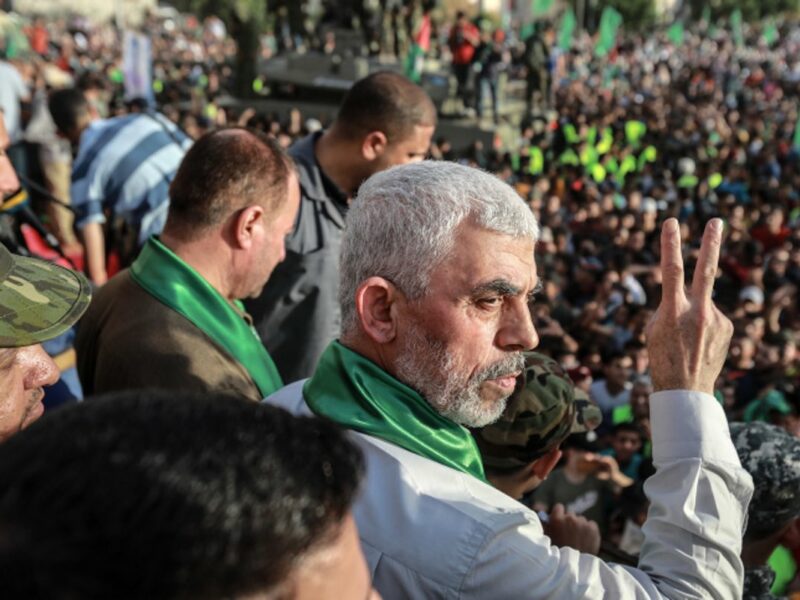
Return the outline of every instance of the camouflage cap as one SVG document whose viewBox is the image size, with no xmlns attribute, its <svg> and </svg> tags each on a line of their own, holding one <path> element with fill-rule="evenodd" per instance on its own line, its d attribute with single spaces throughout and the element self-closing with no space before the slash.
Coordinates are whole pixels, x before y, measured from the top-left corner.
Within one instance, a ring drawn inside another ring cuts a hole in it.
<svg viewBox="0 0 800 600">
<path fill-rule="evenodd" d="M 9 348 L 33 345 L 56 337 L 70 328 L 80 317 L 87 308 L 91 299 L 91 290 L 88 282 L 81 274 L 43 260 L 14 255 L 0 243 L 0 347 Z"/>
<path fill-rule="evenodd" d="M 555 360 L 535 352 L 525 353 L 526 367 L 517 379 L 516 387 L 503 414 L 497 422 L 473 431 L 486 466 L 501 469 L 511 469 L 527 465 L 556 447 L 570 434 L 595 429 L 602 420 L 601 411 L 589 398 L 587 394 L 576 387 L 568 375 Z"/>
<path fill-rule="evenodd" d="M 748 533 L 758 535 L 769 535 L 785 524 L 800 515 L 800 440 L 779 427 L 762 422 L 731 423 L 730 428 L 732 439 L 744 469 L 752 476 L 754 483 L 754 491 L 748 512 L 749 518 Z"/>
</svg>

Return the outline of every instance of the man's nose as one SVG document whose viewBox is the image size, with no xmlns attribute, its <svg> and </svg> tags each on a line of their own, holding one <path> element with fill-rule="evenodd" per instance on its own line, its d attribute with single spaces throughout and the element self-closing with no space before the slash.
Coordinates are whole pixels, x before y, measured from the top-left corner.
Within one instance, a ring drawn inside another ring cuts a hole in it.
<svg viewBox="0 0 800 600">
<path fill-rule="evenodd" d="M 25 354 L 23 358 L 27 371 L 25 380 L 27 388 L 32 389 L 52 385 L 58 381 L 60 374 L 59 370 L 52 358 L 48 355 L 40 344 L 22 349 Z"/>
<path fill-rule="evenodd" d="M 498 335 L 498 344 L 502 349 L 510 351 L 525 351 L 534 349 L 539 344 L 539 337 L 534 326 L 530 312 L 526 301 L 521 300 L 511 304 L 504 315 Z"/>
</svg>

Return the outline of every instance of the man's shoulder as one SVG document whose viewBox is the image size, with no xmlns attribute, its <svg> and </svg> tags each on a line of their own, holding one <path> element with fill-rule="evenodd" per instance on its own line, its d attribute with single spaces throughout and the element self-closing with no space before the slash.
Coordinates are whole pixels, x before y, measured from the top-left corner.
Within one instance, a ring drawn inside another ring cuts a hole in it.
<svg viewBox="0 0 800 600">
<path fill-rule="evenodd" d="M 458 589 L 488 543 L 503 532 L 530 524 L 542 531 L 538 520 L 533 512 L 484 482 L 373 436 L 352 432 L 352 438 L 365 455 L 367 475 L 363 490 L 354 507 L 354 514 L 376 584 L 398 576 L 407 581 L 413 580 L 417 590 Z M 266 400 L 299 415 L 311 414 L 302 397 L 303 380 L 285 387 Z"/>
</svg>

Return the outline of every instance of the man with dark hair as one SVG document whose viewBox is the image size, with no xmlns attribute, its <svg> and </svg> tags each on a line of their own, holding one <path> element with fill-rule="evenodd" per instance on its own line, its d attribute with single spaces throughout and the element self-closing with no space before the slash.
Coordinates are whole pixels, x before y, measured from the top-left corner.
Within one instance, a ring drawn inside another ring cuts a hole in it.
<svg viewBox="0 0 800 600">
<path fill-rule="evenodd" d="M 338 302 L 338 257 L 346 212 L 361 183 L 372 174 L 392 166 L 423 159 L 427 153 L 436 123 L 436 109 L 422 89 L 399 74 L 379 72 L 356 82 L 343 100 L 336 120 L 328 130 L 314 133 L 297 142 L 289 151 L 298 166 L 302 200 L 295 229 L 287 240 L 287 260 L 278 267 L 259 298 L 246 303 L 264 343 L 274 358 L 284 380 L 293 381 L 310 375 L 325 348 L 339 333 L 341 317 Z"/>
<path fill-rule="evenodd" d="M 283 384 L 239 299 L 258 295 L 272 272 L 285 255 L 284 239 L 292 228 L 299 204 L 299 189 L 292 161 L 271 138 L 249 130 L 233 128 L 206 134 L 187 153 L 170 188 L 171 205 L 162 236 L 150 238 L 131 268 L 115 276 L 98 294 L 79 329 L 76 341 L 79 373 L 86 395 L 126 389 L 152 387 L 186 390 L 221 390 L 258 401 Z"/>
<path fill-rule="evenodd" d="M 742 558 L 745 568 L 745 583 L 743 599 L 748 600 L 765 600 L 776 598 L 771 591 L 776 574 L 768 563 L 773 554 L 780 545 L 797 546 L 800 540 L 800 440 L 776 426 L 761 422 L 745 423 L 731 423 L 730 429 L 733 442 L 743 466 L 752 476 L 755 488 L 748 510 L 748 521 L 743 543 Z"/>
<path fill-rule="evenodd" d="M 350 511 L 364 467 L 360 452 L 336 427 L 315 418 L 297 418 L 275 408 L 217 394 L 148 391 L 125 392 L 72 406 L 24 431 L 0 448 L 0 596 L 4 598 L 93 599 L 208 599 L 257 597 L 330 598 L 360 600 L 371 598 L 370 581 Z"/>
<path fill-rule="evenodd" d="M 616 350 L 610 350 L 603 353 L 603 371 L 605 377 L 594 382 L 590 389 L 590 398 L 601 408 L 605 425 L 610 427 L 612 420 L 612 414 L 615 407 L 629 404 L 631 384 L 629 380 L 633 364 L 632 359 L 623 352 Z"/>
<path fill-rule="evenodd" d="M 107 281 L 106 252 L 113 249 L 118 252 L 124 264 L 130 261 L 149 236 L 160 233 L 167 214 L 169 185 L 191 141 L 184 133 L 165 117 L 157 113 L 132 114 L 108 119 L 100 119 L 95 109 L 79 89 L 67 89 L 53 92 L 49 100 L 50 111 L 58 131 L 78 149 L 72 170 L 71 201 L 76 213 L 75 226 L 82 232 L 88 275 L 94 283 L 100 285 Z"/>
</svg>

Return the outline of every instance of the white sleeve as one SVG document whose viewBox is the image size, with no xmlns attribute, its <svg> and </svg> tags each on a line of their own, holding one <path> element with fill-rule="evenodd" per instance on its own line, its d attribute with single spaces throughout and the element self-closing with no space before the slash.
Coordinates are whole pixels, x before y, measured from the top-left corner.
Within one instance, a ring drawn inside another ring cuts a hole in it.
<svg viewBox="0 0 800 600">
<path fill-rule="evenodd" d="M 638 568 L 615 565 L 570 549 L 556 549 L 543 534 L 538 522 L 517 523 L 494 532 L 478 555 L 461 591 L 461 598 L 485 598 L 490 590 L 492 599 L 519 598 L 598 598 L 642 599 L 649 598 L 688 599 L 693 598 L 738 599 L 742 596 L 743 568 L 739 557 L 747 507 L 752 491 L 752 479 L 741 467 L 731 441 L 724 413 L 714 398 L 705 394 L 681 391 L 654 393 L 651 398 L 651 416 L 656 473 L 647 481 L 645 488 L 651 504 L 644 530 L 646 538 Z"/>
</svg>

